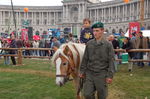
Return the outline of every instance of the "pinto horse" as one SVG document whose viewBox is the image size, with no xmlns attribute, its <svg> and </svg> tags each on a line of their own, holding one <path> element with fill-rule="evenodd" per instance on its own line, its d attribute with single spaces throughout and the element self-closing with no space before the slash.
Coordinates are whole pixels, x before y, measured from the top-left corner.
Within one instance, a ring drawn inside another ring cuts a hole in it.
<svg viewBox="0 0 150 99">
<path fill-rule="evenodd" d="M 85 48 L 85 45 L 84 44 L 74 43 L 67 43 L 62 45 L 61 44 L 60 48 L 55 51 L 55 53 L 52 58 L 52 62 L 55 64 L 56 68 L 56 83 L 58 86 L 62 86 L 68 81 L 70 76 L 72 76 L 73 79 L 75 84 L 76 89 L 78 88 L 79 80 L 79 75 L 78 77 L 79 69 L 80 65 L 82 60 Z"/>
</svg>

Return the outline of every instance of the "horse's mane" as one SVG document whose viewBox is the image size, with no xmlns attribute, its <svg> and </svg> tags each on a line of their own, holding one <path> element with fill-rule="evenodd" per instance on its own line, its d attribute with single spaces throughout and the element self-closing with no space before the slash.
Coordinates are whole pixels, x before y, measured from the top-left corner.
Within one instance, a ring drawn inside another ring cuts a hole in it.
<svg viewBox="0 0 150 99">
<path fill-rule="evenodd" d="M 53 64 L 55 60 L 55 58 L 59 56 L 59 54 L 63 55 L 64 57 L 68 59 L 68 57 L 64 54 L 63 50 L 64 48 L 67 44 L 68 43 L 61 45 L 59 49 L 55 52 L 51 60 L 52 60 Z"/>
<path fill-rule="evenodd" d="M 66 43 L 61 45 L 60 47 L 55 53 L 52 58 L 52 62 L 54 63 L 55 58 L 58 57 L 59 54 L 63 55 L 64 57 L 68 59 L 68 55 L 67 57 L 63 52 L 64 49 L 67 45 L 69 48 L 72 52 L 75 63 L 76 65 L 77 61 L 77 55 L 78 53 L 75 51 L 78 50 L 79 54 L 80 58 L 80 63 L 82 61 L 83 53 L 84 55 L 85 45 L 77 43 L 73 43 L 69 42 L 71 43 Z M 76 49 L 74 48 L 75 46 L 76 48 Z M 74 45 L 74 46 L 73 47 L 73 45 Z"/>
</svg>

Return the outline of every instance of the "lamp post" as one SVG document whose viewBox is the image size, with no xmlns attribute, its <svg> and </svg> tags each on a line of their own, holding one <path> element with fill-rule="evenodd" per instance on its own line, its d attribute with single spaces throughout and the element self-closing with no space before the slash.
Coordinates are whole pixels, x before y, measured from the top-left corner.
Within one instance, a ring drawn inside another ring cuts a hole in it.
<svg viewBox="0 0 150 99">
<path fill-rule="evenodd" d="M 12 11 L 13 15 L 13 19 L 15 27 L 16 37 L 18 37 L 17 28 L 16 23 L 15 12 L 13 6 L 13 1 L 11 0 Z"/>
</svg>

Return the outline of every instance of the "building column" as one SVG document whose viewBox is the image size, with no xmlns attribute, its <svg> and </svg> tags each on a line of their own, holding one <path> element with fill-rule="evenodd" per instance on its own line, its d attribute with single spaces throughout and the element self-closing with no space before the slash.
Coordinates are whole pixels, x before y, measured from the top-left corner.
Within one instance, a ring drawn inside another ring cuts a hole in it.
<svg viewBox="0 0 150 99">
<path fill-rule="evenodd" d="M 42 11 L 42 20 L 41 21 L 43 26 L 44 22 L 44 15 Z"/>
<path fill-rule="evenodd" d="M 36 25 L 36 21 L 37 17 L 36 16 L 36 12 L 33 12 L 33 16 L 34 16 L 33 20 L 34 20 L 33 24 Z"/>
<path fill-rule="evenodd" d="M 131 22 L 132 18 L 132 16 L 131 18 L 132 14 L 132 10 L 131 7 L 132 7 L 130 3 L 130 12 L 129 16 L 131 17 L 129 19 Z"/>
<path fill-rule="evenodd" d="M 138 2 L 136 3 L 137 7 L 136 15 L 137 17 L 137 21 L 139 18 L 139 3 Z"/>
<path fill-rule="evenodd" d="M 146 4 L 146 10 L 145 8 L 146 12 L 146 18 L 148 18 L 148 0 L 144 1 L 146 2 L 145 6 Z"/>
<path fill-rule="evenodd" d="M 54 11 L 54 25 L 56 25 L 56 13 Z"/>
<path fill-rule="evenodd" d="M 146 0 L 144 0 L 144 20 L 146 17 Z"/>
<path fill-rule="evenodd" d="M 109 7 L 109 13 L 108 22 L 112 21 L 111 20 L 111 7 Z"/>
<path fill-rule="evenodd" d="M 21 13 L 19 12 L 18 11 L 19 15 L 18 13 L 19 20 L 18 21 L 19 25 L 21 25 Z"/>
<path fill-rule="evenodd" d="M 51 12 L 49 12 L 49 19 L 48 22 L 49 20 L 49 25 L 51 25 Z"/>
<path fill-rule="evenodd" d="M 16 25 L 18 25 L 18 13 L 16 11 L 15 15 Z"/>
<path fill-rule="evenodd" d="M 136 14 L 135 11 L 136 13 L 135 7 L 135 3 L 133 3 L 133 10 L 132 8 L 133 12 L 133 20 L 136 20 L 136 16 L 135 18 Z"/>
<path fill-rule="evenodd" d="M 117 21 L 119 21 L 120 23 L 121 19 L 123 19 L 123 9 L 121 9 L 121 6 L 118 6 L 117 9 Z"/>
<path fill-rule="evenodd" d="M 130 6 L 126 5 L 126 21 L 129 20 L 130 16 L 130 9 L 128 7 Z M 128 17 L 128 18 L 127 19 L 127 17 Z"/>
<path fill-rule="evenodd" d="M 82 19 L 84 19 L 86 15 L 85 14 L 85 6 L 86 5 L 82 4 L 82 9 L 83 13 L 82 11 L 83 15 L 82 13 Z"/>
<path fill-rule="evenodd" d="M 150 7 L 149 4 L 150 1 L 148 0 L 147 1 L 147 18 L 149 18 L 150 11 L 149 8 Z"/>
<path fill-rule="evenodd" d="M 97 21 L 99 21 L 99 9 L 97 9 Z"/>
<path fill-rule="evenodd" d="M 33 23 L 34 19 L 34 16 L 32 11 L 31 14 L 32 12 L 32 27 L 34 22 Z"/>
<path fill-rule="evenodd" d="M 6 20 L 5 15 L 5 10 L 3 13 L 3 25 L 7 25 L 5 23 L 5 18 Z"/>
<path fill-rule="evenodd" d="M 38 12 L 39 16 L 40 17 L 35 17 L 39 20 L 39 25 L 40 25 L 43 23 L 41 22 L 42 18 L 42 12 Z M 37 16 L 37 14 L 35 15 Z"/>
<path fill-rule="evenodd" d="M 48 15 L 49 17 L 49 12 L 47 12 L 47 24 L 45 25 L 49 25 L 49 18 Z"/>
<path fill-rule="evenodd" d="M 104 13 L 103 15 L 104 11 L 102 7 L 101 11 L 102 9 L 102 17 L 101 21 L 103 22 L 104 18 Z"/>
<path fill-rule="evenodd" d="M 122 21 L 125 21 L 125 16 L 124 18 L 125 14 L 125 6 L 123 4 L 123 14 Z"/>
<path fill-rule="evenodd" d="M 117 13 L 118 15 L 117 10 L 117 5 L 116 7 L 116 13 L 115 22 L 119 21 L 118 20 L 118 18 Z"/>
<path fill-rule="evenodd" d="M 0 11 L 0 25 L 2 25 L 2 11 Z"/>
<path fill-rule="evenodd" d="M 91 10 L 89 10 L 89 17 L 91 20 Z"/>
<path fill-rule="evenodd" d="M 94 9 L 94 23 L 96 20 L 96 9 Z"/>
<path fill-rule="evenodd" d="M 113 7 L 111 7 L 111 23 L 113 21 L 114 15 L 113 11 Z"/>
<path fill-rule="evenodd" d="M 78 13 L 78 21 L 80 21 L 80 17 L 81 9 L 80 4 L 77 5 L 79 6 Z"/>
<path fill-rule="evenodd" d="M 65 5 L 65 21 L 67 21 L 67 5 Z"/>
<path fill-rule="evenodd" d="M 66 5 L 66 21 L 68 21 L 68 5 Z"/>
<path fill-rule="evenodd" d="M 105 24 L 106 12 L 106 8 L 104 8 L 104 13 L 103 11 L 104 15 L 104 22 Z"/>
<path fill-rule="evenodd" d="M 65 20 L 65 6 L 63 6 L 63 20 Z"/>
</svg>

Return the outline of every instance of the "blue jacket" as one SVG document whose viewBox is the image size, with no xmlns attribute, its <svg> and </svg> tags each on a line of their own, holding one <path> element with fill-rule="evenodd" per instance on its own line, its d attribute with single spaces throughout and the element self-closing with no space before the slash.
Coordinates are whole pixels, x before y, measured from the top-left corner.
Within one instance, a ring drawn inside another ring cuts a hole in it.
<svg viewBox="0 0 150 99">
<path fill-rule="evenodd" d="M 80 38 L 80 42 L 82 43 L 86 43 L 90 40 L 94 38 L 93 32 L 92 28 L 85 28 L 81 31 Z"/>
</svg>

